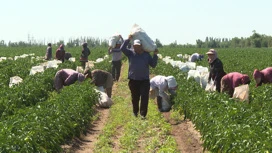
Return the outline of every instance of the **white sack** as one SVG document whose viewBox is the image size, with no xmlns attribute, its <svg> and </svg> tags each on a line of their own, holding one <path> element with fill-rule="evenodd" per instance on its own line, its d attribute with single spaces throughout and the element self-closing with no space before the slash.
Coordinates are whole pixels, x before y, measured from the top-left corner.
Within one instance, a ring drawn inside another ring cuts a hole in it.
<svg viewBox="0 0 272 153">
<path fill-rule="evenodd" d="M 236 87 L 235 88 L 233 96 L 233 98 L 237 98 L 241 100 L 242 101 L 247 101 L 248 103 L 249 99 L 249 88 L 248 84 L 244 85 L 243 85 Z"/>
<path fill-rule="evenodd" d="M 9 87 L 11 87 L 16 84 L 18 84 L 24 80 L 18 76 L 13 76 L 15 77 L 11 77 L 10 80 Z"/>
<path fill-rule="evenodd" d="M 30 71 L 30 75 L 33 75 L 37 73 L 38 72 L 43 72 L 44 70 L 44 66 L 33 66 Z"/>
<path fill-rule="evenodd" d="M 133 36 L 133 42 L 135 39 L 139 39 L 141 41 L 143 49 L 146 51 L 150 52 L 155 51 L 155 50 L 157 47 L 155 43 L 154 42 L 141 27 L 136 24 L 134 24 L 131 31 L 131 35 Z"/>
<path fill-rule="evenodd" d="M 95 89 L 95 91 L 99 93 L 98 103 L 99 101 L 98 105 L 103 108 L 107 108 L 111 106 L 113 103 L 111 99 L 112 98 L 109 98 L 107 94 L 104 92 L 98 91 L 100 90 Z"/>
<path fill-rule="evenodd" d="M 112 36 L 109 38 L 109 46 L 113 48 L 115 48 L 116 44 L 119 40 L 120 38 L 119 34 L 116 34 Z"/>
</svg>

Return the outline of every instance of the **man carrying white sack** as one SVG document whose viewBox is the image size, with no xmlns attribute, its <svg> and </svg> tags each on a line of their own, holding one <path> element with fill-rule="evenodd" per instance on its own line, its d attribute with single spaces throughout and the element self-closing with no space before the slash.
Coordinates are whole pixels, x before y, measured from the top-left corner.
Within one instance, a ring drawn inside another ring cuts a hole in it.
<svg viewBox="0 0 272 153">
<path fill-rule="evenodd" d="M 150 80 L 150 98 L 153 98 L 157 97 L 157 102 L 158 108 L 160 112 L 166 112 L 170 111 L 172 105 L 171 102 L 171 98 L 176 95 L 177 83 L 174 77 L 172 76 L 163 76 L 159 75 L 154 77 Z M 171 97 L 170 99 L 167 93 L 166 94 L 167 90 L 170 94 L 170 98 Z"/>
<path fill-rule="evenodd" d="M 202 60 L 204 57 L 204 55 L 197 53 L 195 53 L 191 55 L 189 61 L 190 62 L 195 62 L 199 60 Z"/>
</svg>

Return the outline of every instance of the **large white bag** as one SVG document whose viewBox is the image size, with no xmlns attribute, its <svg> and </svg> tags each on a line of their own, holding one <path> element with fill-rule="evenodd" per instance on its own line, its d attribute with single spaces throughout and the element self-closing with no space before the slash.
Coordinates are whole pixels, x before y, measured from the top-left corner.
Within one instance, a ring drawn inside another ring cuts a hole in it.
<svg viewBox="0 0 272 153">
<path fill-rule="evenodd" d="M 109 46 L 113 48 L 115 48 L 116 44 L 119 40 L 120 38 L 119 34 L 117 34 L 113 35 L 113 36 L 109 38 Z"/>
<path fill-rule="evenodd" d="M 104 92 L 98 91 L 100 90 L 95 89 L 95 91 L 99 93 L 98 103 L 99 107 L 105 108 L 109 108 L 113 103 L 111 99 L 112 98 L 109 98 L 107 94 Z"/>
<path fill-rule="evenodd" d="M 9 87 L 11 87 L 16 84 L 18 84 L 24 80 L 18 76 L 13 76 L 15 77 L 11 77 L 10 80 Z"/>
<path fill-rule="evenodd" d="M 141 27 L 136 24 L 134 24 L 131 31 L 131 35 L 133 36 L 133 42 L 135 39 L 139 39 L 141 41 L 143 49 L 146 51 L 150 52 L 155 51 L 155 50 L 157 47 L 155 43 L 154 42 Z"/>
<path fill-rule="evenodd" d="M 216 85 L 215 87 L 214 82 L 212 79 L 209 84 L 208 82 L 205 89 L 205 91 L 213 92 L 216 91 Z"/>
<path fill-rule="evenodd" d="M 30 71 L 30 75 L 33 75 L 37 73 L 38 72 L 43 72 L 44 70 L 44 66 L 33 66 Z"/>
<path fill-rule="evenodd" d="M 239 100 L 243 101 L 247 101 L 248 103 L 249 99 L 249 87 L 247 83 L 246 85 L 242 85 L 237 87 L 236 86 L 234 91 L 233 98 L 241 99 Z"/>
</svg>

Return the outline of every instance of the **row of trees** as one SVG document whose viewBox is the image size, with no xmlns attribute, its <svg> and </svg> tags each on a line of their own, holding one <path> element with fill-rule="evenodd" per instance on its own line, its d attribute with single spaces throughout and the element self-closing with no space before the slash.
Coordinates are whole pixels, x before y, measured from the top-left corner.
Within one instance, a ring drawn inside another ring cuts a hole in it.
<svg viewBox="0 0 272 153">
<path fill-rule="evenodd" d="M 184 45 L 177 44 L 177 42 L 176 41 L 168 45 L 168 46 L 172 47 L 176 47 L 195 48 L 238 48 L 236 47 L 243 48 L 251 48 L 272 47 L 272 36 L 268 36 L 263 34 L 256 33 L 255 29 L 250 37 L 246 38 L 240 37 L 242 38 L 235 37 L 231 39 L 227 38 L 220 38 L 206 37 L 205 41 L 203 41 L 199 39 L 196 40 L 196 44 L 195 45 L 189 44 L 182 44 Z"/>
<path fill-rule="evenodd" d="M 252 35 L 250 37 L 246 38 L 240 37 L 242 38 L 235 37 L 231 39 L 227 38 L 220 38 L 206 37 L 205 41 L 203 41 L 199 39 L 196 40 L 196 44 L 184 44 L 182 45 L 177 43 L 176 41 L 167 45 L 163 45 L 160 41 L 159 39 L 155 39 L 155 42 L 158 47 L 168 46 L 171 47 L 175 47 L 196 48 L 235 48 L 240 47 L 238 48 L 251 47 L 255 48 L 268 47 L 272 47 L 272 36 L 268 36 L 263 34 L 259 34 L 254 30 Z M 68 47 L 73 47 L 80 46 L 83 42 L 87 42 L 89 47 L 91 47 L 104 46 L 104 47 L 108 46 L 108 41 L 109 40 L 90 37 L 81 37 L 77 38 L 70 38 L 66 44 L 65 44 L 64 40 L 61 40 L 57 42 L 54 42 L 51 44 L 59 46 L 60 44 L 64 44 Z M 9 42 L 7 45 L 2 39 L 0 42 L 0 46 L 18 47 L 37 46 L 42 46 L 46 45 L 45 42 L 39 42 L 35 41 L 25 42 L 22 41 L 18 42 Z"/>
<path fill-rule="evenodd" d="M 104 39 L 95 38 L 91 37 L 81 37 L 77 38 L 70 38 L 66 44 L 64 40 L 60 40 L 57 42 L 51 42 L 52 46 L 53 45 L 59 46 L 61 44 L 65 44 L 65 46 L 69 47 L 73 47 L 82 46 L 80 45 L 84 42 L 87 42 L 89 47 L 106 46 L 108 46 L 108 40 Z M 0 42 L 0 46 L 5 47 L 21 47 L 38 46 L 43 46 L 48 45 L 44 43 L 46 42 L 31 41 L 27 42 L 21 41 L 17 42 L 13 42 L 9 41 L 7 45 L 4 40 L 1 40 Z"/>
</svg>

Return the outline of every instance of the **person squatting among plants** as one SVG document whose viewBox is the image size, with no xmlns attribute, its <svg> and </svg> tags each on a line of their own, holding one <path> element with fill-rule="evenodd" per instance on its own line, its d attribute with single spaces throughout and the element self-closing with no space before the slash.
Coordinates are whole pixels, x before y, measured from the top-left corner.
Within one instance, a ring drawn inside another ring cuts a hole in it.
<svg viewBox="0 0 272 153">
<path fill-rule="evenodd" d="M 253 76 L 255 80 L 256 84 L 256 87 L 261 86 L 263 82 L 264 84 L 268 83 L 272 83 L 272 67 L 267 67 L 269 68 L 266 68 L 260 71 L 261 70 L 255 69 L 253 75 Z"/>
<path fill-rule="evenodd" d="M 208 79 L 208 83 L 212 80 L 210 79 L 214 80 L 214 85 L 216 86 L 216 90 L 219 92 L 220 92 L 221 86 L 221 78 L 226 74 L 223 68 L 223 64 L 219 58 L 218 59 L 216 50 L 212 49 L 210 49 L 206 54 L 208 55 L 208 59 L 210 71 Z"/>
<path fill-rule="evenodd" d="M 229 94 L 230 97 L 232 97 L 234 92 L 235 87 L 238 87 L 239 85 L 248 84 L 250 83 L 250 79 L 248 75 L 239 73 L 237 72 L 232 72 L 230 73 L 229 73 L 222 77 L 221 82 L 221 92 L 225 92 Z"/>
<path fill-rule="evenodd" d="M 62 43 L 56 51 L 56 58 L 57 60 L 61 60 L 63 63 L 65 58 L 65 53 L 64 46 Z"/>
<path fill-rule="evenodd" d="M 51 43 L 47 43 L 49 44 L 46 46 L 48 46 L 46 51 L 45 60 L 51 60 L 52 58 L 52 48 Z"/>
<path fill-rule="evenodd" d="M 109 97 L 111 98 L 112 92 L 113 81 L 113 77 L 112 77 L 111 73 L 108 72 L 103 70 L 96 69 L 91 71 L 91 70 L 87 68 L 84 72 L 85 78 L 89 78 L 92 79 L 91 84 L 93 84 L 98 87 L 103 86 L 104 90 L 105 89 L 108 96 Z"/>
<path fill-rule="evenodd" d="M 204 57 L 204 55 L 197 53 L 195 53 L 191 55 L 189 61 L 192 62 L 196 62 L 198 60 L 202 60 Z"/>
<path fill-rule="evenodd" d="M 88 62 L 88 57 L 90 54 L 91 53 L 89 48 L 88 47 L 86 42 L 85 41 L 82 45 L 82 51 L 80 59 L 80 61 L 82 64 L 83 69 L 85 69 L 86 65 L 86 62 Z"/>
<path fill-rule="evenodd" d="M 123 39 L 121 35 L 120 34 L 120 39 L 116 44 L 115 48 L 109 47 L 108 52 L 108 54 L 112 54 L 112 74 L 114 81 L 118 81 L 120 76 L 121 67 L 122 63 L 121 61 L 122 57 L 122 52 L 120 48 L 122 43 L 123 43 Z"/>
<path fill-rule="evenodd" d="M 129 63 L 128 77 L 129 81 L 128 85 L 131 92 L 132 101 L 134 117 L 138 115 L 140 109 L 140 115 L 144 118 L 146 117 L 148 109 L 149 89 L 150 89 L 149 70 L 149 66 L 155 68 L 157 64 L 158 57 L 157 55 L 158 51 L 157 48 L 154 52 L 153 57 L 151 56 L 149 52 L 144 51 L 141 44 L 141 41 L 137 39 L 133 41 L 133 49 L 128 49 L 128 45 L 129 43 L 132 39 L 132 35 L 129 35 L 128 39 L 124 41 L 125 42 L 121 45 L 121 49 L 124 54 L 128 57 Z M 139 109 L 139 102 L 141 99 L 140 107 Z"/>
<path fill-rule="evenodd" d="M 76 71 L 72 69 L 62 69 L 60 70 L 56 73 L 54 81 L 54 85 L 55 89 L 59 92 L 63 87 L 64 86 L 68 86 L 74 83 L 78 80 L 79 82 L 83 82 L 85 78 L 83 74 Z"/>
<path fill-rule="evenodd" d="M 172 106 L 172 102 L 171 101 L 174 95 L 175 97 L 176 93 L 177 85 L 176 79 L 172 76 L 165 76 L 160 75 L 153 77 L 150 81 L 150 98 L 154 98 L 157 97 L 157 102 L 158 108 L 160 112 L 169 112 Z M 170 97 L 168 96 L 167 91 L 170 93 Z"/>
</svg>

